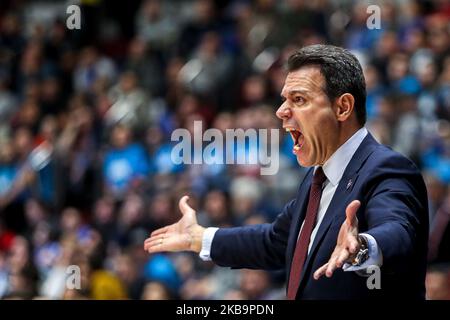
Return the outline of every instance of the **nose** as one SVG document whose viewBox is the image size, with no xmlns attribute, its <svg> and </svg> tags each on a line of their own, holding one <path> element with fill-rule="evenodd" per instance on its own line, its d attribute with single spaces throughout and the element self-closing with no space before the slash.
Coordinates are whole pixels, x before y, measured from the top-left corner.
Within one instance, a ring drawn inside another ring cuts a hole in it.
<svg viewBox="0 0 450 320">
<path fill-rule="evenodd" d="M 276 115 L 279 119 L 284 120 L 288 120 L 292 115 L 291 109 L 287 107 L 286 103 L 283 103 L 278 109 L 276 112 Z"/>
</svg>

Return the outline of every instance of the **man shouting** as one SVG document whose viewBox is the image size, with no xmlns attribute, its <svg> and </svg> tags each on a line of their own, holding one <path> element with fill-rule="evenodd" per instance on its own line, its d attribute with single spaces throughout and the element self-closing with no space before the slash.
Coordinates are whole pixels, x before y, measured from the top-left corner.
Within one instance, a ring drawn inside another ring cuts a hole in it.
<svg viewBox="0 0 450 320">
<path fill-rule="evenodd" d="M 287 276 L 287 299 L 424 299 L 428 228 L 428 209 L 426 189 L 420 172 L 410 160 L 378 143 L 365 128 L 366 114 L 365 107 L 366 97 L 365 82 L 361 66 L 355 57 L 348 50 L 328 45 L 311 45 L 296 52 L 288 59 L 288 72 L 281 94 L 284 101 L 276 113 L 294 141 L 293 151 L 300 165 L 311 168 L 299 186 L 296 198 L 289 202 L 273 223 L 235 228 L 205 228 L 197 224 L 195 211 L 189 207 L 186 196 L 179 201 L 183 216 L 179 222 L 153 232 L 143 245 L 149 253 L 186 250 L 198 252 L 204 260 L 212 259 L 218 265 L 236 268 L 285 269 Z M 374 265 L 380 268 L 381 288 L 371 290 L 367 285 L 366 270 Z"/>
</svg>

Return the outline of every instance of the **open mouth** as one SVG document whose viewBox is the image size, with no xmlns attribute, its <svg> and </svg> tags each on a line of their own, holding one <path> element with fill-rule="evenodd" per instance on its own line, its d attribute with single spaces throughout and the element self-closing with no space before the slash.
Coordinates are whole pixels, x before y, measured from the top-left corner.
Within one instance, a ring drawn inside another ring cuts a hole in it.
<svg viewBox="0 0 450 320">
<path fill-rule="evenodd" d="M 293 152 L 295 154 L 300 150 L 303 144 L 303 134 L 299 130 L 292 128 L 286 128 L 286 131 L 289 132 L 292 138 L 294 143 Z"/>
</svg>

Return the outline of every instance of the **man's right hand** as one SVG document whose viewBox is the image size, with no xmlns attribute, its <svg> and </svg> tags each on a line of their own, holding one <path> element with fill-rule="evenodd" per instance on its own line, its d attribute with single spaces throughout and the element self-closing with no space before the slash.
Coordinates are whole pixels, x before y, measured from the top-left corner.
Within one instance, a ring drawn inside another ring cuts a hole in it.
<svg viewBox="0 0 450 320">
<path fill-rule="evenodd" d="M 203 235 L 205 228 L 197 224 L 196 213 L 187 203 L 189 196 L 183 196 L 179 202 L 179 207 L 183 216 L 178 222 L 154 231 L 144 242 L 144 249 L 150 253 L 169 251 L 173 252 L 184 251 L 193 251 L 198 253 L 201 251 Z"/>
</svg>

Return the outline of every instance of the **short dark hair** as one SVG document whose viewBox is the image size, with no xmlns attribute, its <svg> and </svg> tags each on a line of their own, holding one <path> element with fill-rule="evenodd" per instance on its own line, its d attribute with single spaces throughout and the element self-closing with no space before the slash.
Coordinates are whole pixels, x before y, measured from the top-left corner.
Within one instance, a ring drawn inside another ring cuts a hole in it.
<svg viewBox="0 0 450 320">
<path fill-rule="evenodd" d="M 361 65 L 355 56 L 347 50 L 343 48 L 330 45 L 317 44 L 319 45 L 312 45 L 301 48 L 289 57 L 287 67 L 289 72 L 297 70 L 304 66 L 311 65 L 317 65 L 320 69 L 321 74 L 324 76 L 326 84 L 325 92 L 331 101 L 345 93 L 349 93 L 353 95 L 355 99 L 355 112 L 359 123 L 362 127 L 366 121 L 366 92 L 365 81 Z"/>
</svg>

